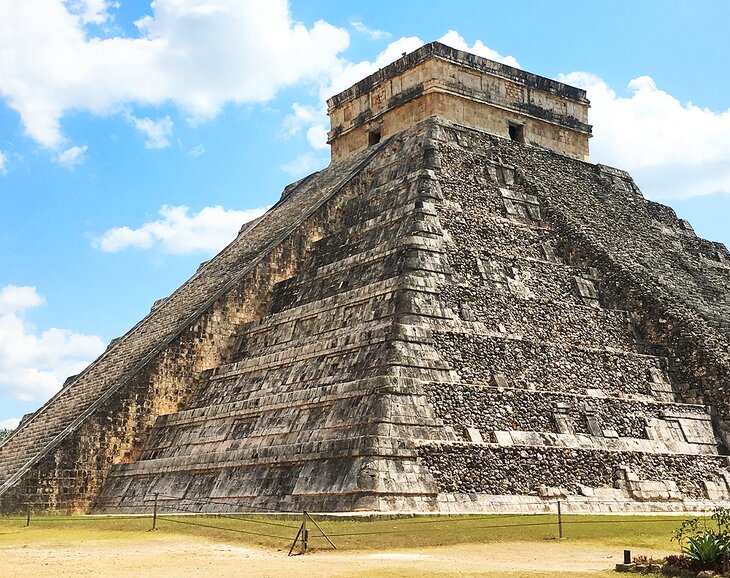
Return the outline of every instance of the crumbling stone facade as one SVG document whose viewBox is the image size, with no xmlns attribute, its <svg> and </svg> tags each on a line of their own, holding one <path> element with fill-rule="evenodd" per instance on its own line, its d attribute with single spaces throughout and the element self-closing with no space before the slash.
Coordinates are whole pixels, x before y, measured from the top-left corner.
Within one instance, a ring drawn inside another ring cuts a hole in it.
<svg viewBox="0 0 730 578">
<path fill-rule="evenodd" d="M 29 501 L 43 508 L 89 511 L 149 511 L 157 493 L 163 506 L 195 511 L 297 510 L 344 511 L 541 511 L 559 497 L 574 511 L 687 510 L 730 499 L 727 453 L 730 412 L 729 381 L 730 255 L 724 246 L 700 239 L 669 208 L 644 200 L 628 173 L 565 155 L 559 144 L 522 142 L 498 131 L 432 115 L 363 148 L 344 143 L 340 160 L 286 189 L 280 201 L 262 218 L 244 227 L 236 239 L 60 392 L 0 446 L 0 498 L 4 510 L 18 509 Z M 430 44 L 433 54 L 411 55 L 378 73 L 333 100 L 343 103 L 407 72 L 447 53 L 484 71 L 501 65 Z M 551 86 L 518 71 L 512 75 L 536 90 Z"/>
<path fill-rule="evenodd" d="M 403 57 L 328 100 L 328 111 L 331 123 L 329 139 L 333 161 L 337 161 L 399 132 L 431 116 L 437 116 L 457 123 L 481 128 L 500 136 L 550 149 L 572 157 L 587 160 L 591 127 L 587 124 L 589 103 L 584 90 L 433 42 Z"/>
</svg>

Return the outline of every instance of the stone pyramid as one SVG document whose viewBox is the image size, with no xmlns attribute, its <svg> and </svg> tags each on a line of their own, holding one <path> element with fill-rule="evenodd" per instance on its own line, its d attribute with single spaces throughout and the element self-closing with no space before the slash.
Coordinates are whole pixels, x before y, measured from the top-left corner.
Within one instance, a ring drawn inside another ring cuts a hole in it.
<svg viewBox="0 0 730 578">
<path fill-rule="evenodd" d="M 572 511 L 698 510 L 730 498 L 727 450 L 730 414 L 730 255 L 723 245 L 701 239 L 667 207 L 645 200 L 627 172 L 589 162 L 587 104 L 584 91 L 432 42 L 330 99 L 332 165 L 288 187 L 266 215 L 244 226 L 237 238 L 129 331 L 21 426 L 0 448 L 0 505 L 7 512 L 31 503 L 38 509 L 110 512 L 149 511 L 156 496 L 163 505 L 187 511 L 333 511 L 536 512 L 551 508 L 558 497 Z"/>
</svg>

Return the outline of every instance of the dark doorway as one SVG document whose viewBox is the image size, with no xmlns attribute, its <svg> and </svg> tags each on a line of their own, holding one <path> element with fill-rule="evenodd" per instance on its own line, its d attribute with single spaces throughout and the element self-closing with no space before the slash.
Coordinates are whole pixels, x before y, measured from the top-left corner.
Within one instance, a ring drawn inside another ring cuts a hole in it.
<svg viewBox="0 0 730 578">
<path fill-rule="evenodd" d="M 524 130 L 524 125 L 509 123 L 509 135 L 511 140 L 516 142 L 525 143 Z"/>
<path fill-rule="evenodd" d="M 375 129 L 369 131 L 368 136 L 368 146 L 372 146 L 379 143 L 381 139 L 381 132 L 379 128 Z"/>
</svg>

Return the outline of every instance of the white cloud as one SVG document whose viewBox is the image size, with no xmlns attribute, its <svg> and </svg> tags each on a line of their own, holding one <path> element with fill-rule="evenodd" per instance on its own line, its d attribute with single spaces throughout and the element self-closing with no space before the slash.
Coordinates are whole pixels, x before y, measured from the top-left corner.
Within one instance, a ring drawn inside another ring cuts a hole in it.
<svg viewBox="0 0 730 578">
<path fill-rule="evenodd" d="M 130 114 L 128 118 L 135 128 L 147 136 L 145 147 L 149 149 L 160 149 L 168 147 L 170 144 L 169 138 L 172 134 L 174 124 L 170 117 L 167 115 L 156 121 L 149 118 L 137 118 Z"/>
<path fill-rule="evenodd" d="M 296 134 L 306 127 L 306 134 L 309 144 L 316 150 L 326 149 L 329 124 L 325 103 L 327 99 L 401 57 L 403 52 L 410 52 L 425 44 L 418 37 L 399 38 L 389 44 L 372 62 L 364 61 L 353 63 L 342 59 L 333 64 L 328 73 L 320 79 L 319 101 L 315 107 L 295 102 L 292 106 L 292 113 L 284 119 L 283 126 L 285 134 L 290 135 Z M 291 176 L 302 176 L 322 167 L 326 162 L 312 152 L 303 154 L 280 168 Z"/>
<path fill-rule="evenodd" d="M 110 19 L 108 11 L 111 7 L 118 8 L 120 3 L 106 0 L 65 0 L 66 7 L 70 13 L 77 16 L 83 24 L 102 24 Z"/>
<path fill-rule="evenodd" d="M 88 149 L 86 145 L 82 146 L 73 146 L 63 151 L 54 157 L 55 162 L 61 166 L 69 169 L 82 164 L 85 162 L 85 154 Z"/>
<path fill-rule="evenodd" d="M 363 61 L 354 63 L 342 60 L 332 66 L 329 83 L 323 86 L 319 96 L 324 100 L 342 91 L 371 74 L 400 58 L 404 52 L 409 53 L 424 45 L 423 41 L 416 37 L 402 37 L 392 42 L 372 61 Z"/>
<path fill-rule="evenodd" d="M 312 147 L 319 150 L 326 149 L 328 148 L 327 139 L 327 129 L 321 125 L 314 125 L 307 130 L 307 140 Z"/>
<path fill-rule="evenodd" d="M 295 102 L 292 106 L 292 113 L 288 115 L 284 118 L 283 125 L 284 130 L 287 135 L 293 135 L 299 133 L 304 126 L 320 121 L 323 114 L 326 116 L 326 109 L 312 107 L 300 104 Z"/>
<path fill-rule="evenodd" d="M 300 155 L 288 163 L 281 165 L 280 169 L 293 177 L 302 177 L 322 168 L 327 164 L 329 158 L 323 158 L 317 155 L 313 152 L 307 152 Z"/>
<path fill-rule="evenodd" d="M 3 175 L 7 175 L 7 155 L 2 151 L 0 151 L 0 174 Z"/>
<path fill-rule="evenodd" d="M 631 96 L 621 97 L 600 78 L 590 73 L 576 72 L 560 76 L 560 80 L 586 89 L 591 103 L 589 119 L 593 127 L 594 136 L 590 142 L 592 160 L 629 170 L 647 195 L 654 198 L 679 198 L 730 191 L 730 109 L 718 112 L 696 106 L 691 103 L 682 104 L 678 99 L 658 88 L 650 77 L 644 76 L 631 80 L 628 86 Z"/>
<path fill-rule="evenodd" d="M 20 418 L 11 418 L 7 419 L 0 420 L 0 429 L 5 429 L 12 430 L 16 429 L 20 422 Z"/>
<path fill-rule="evenodd" d="M 460 34 L 455 31 L 451 30 L 438 40 L 442 43 L 457 49 L 466 51 L 513 67 L 520 68 L 518 61 L 512 56 L 504 56 L 487 46 L 480 40 L 476 40 L 470 47 Z"/>
<path fill-rule="evenodd" d="M 189 150 L 187 154 L 193 158 L 197 158 L 205 154 L 206 152 L 206 148 L 203 144 L 199 144 Z"/>
<path fill-rule="evenodd" d="M 37 293 L 35 287 L 7 285 L 0 290 L 0 315 L 10 314 L 39 306 L 45 303 L 45 299 Z"/>
<path fill-rule="evenodd" d="M 183 254 L 201 251 L 214 254 L 232 241 L 243 224 L 262 215 L 267 208 L 258 208 L 243 210 L 225 209 L 221 206 L 207 207 L 194 214 L 189 214 L 189 208 L 185 206 L 162 206 L 159 212 L 162 218 L 145 224 L 135 229 L 126 226 L 111 228 L 94 242 L 104 252 L 117 252 L 128 248 L 147 249 L 158 248 L 166 253 Z"/>
<path fill-rule="evenodd" d="M 185 112 L 191 120 L 200 121 L 214 117 L 225 103 L 255 103 L 267 101 L 281 88 L 325 75 L 338 63 L 338 55 L 350 44 L 347 31 L 318 20 L 310 29 L 292 20 L 286 0 L 157 0 L 151 4 L 152 14 L 138 21 L 139 37 L 88 38 L 84 23 L 106 19 L 109 3 L 85 1 L 73 2 L 78 8 L 72 12 L 61 0 L 36 0 L 0 3 L 0 21 L 4 24 L 0 38 L 0 95 L 9 107 L 18 112 L 27 134 L 45 146 L 58 148 L 64 143 L 59 121 L 70 109 L 102 114 L 119 112 L 130 104 L 155 105 L 172 102 Z"/>
<path fill-rule="evenodd" d="M 79 334 L 68 330 L 53 328 L 39 333 L 25 318 L 26 311 L 45 303 L 45 299 L 38 294 L 35 287 L 21 287 L 8 285 L 0 289 L 0 392 L 16 399 L 29 402 L 43 402 L 59 389 L 67 377 L 78 373 L 88 365 L 90 359 L 97 357 L 104 349 L 104 344 L 98 337 Z"/>
<path fill-rule="evenodd" d="M 388 38 L 392 35 L 388 32 L 371 28 L 366 25 L 362 22 L 358 20 L 351 20 L 350 24 L 356 31 L 369 37 L 374 40 L 380 40 Z"/>
</svg>

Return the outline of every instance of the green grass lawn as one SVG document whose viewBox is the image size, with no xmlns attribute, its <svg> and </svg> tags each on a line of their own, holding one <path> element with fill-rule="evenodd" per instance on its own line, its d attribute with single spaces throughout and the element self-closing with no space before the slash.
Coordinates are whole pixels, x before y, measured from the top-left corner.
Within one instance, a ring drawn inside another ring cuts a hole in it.
<svg viewBox="0 0 730 578">
<path fill-rule="evenodd" d="M 557 515 L 509 515 L 414 517 L 391 519 L 338 519 L 314 517 L 340 550 L 382 550 L 441 546 L 472 543 L 537 541 L 558 539 Z M 34 542 L 51 542 L 75 540 L 136 540 L 151 530 L 152 517 L 46 516 L 33 516 L 29 528 L 22 517 L 0 517 L 0 544 L 10 545 Z M 156 535 L 190 535 L 220 541 L 281 549 L 290 547 L 301 520 L 294 517 L 229 515 L 225 516 L 165 516 L 158 516 Z M 567 515 L 563 518 L 563 540 L 595 543 L 638 552 L 643 549 L 677 550 L 676 543 L 669 542 L 671 534 L 683 517 L 674 516 L 605 516 Z M 310 546 L 315 549 L 328 549 L 329 545 L 310 521 Z"/>
</svg>

